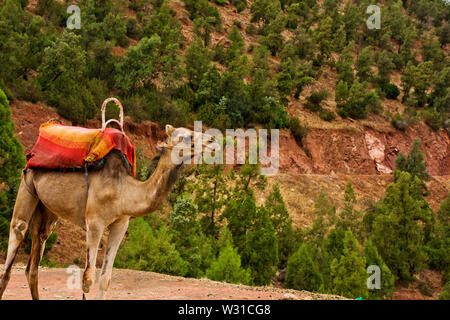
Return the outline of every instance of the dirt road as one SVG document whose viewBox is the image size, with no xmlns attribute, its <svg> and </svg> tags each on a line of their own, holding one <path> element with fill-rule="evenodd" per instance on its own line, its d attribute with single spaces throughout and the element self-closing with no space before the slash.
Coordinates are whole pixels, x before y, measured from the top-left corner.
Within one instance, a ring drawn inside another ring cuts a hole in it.
<svg viewBox="0 0 450 320">
<path fill-rule="evenodd" d="M 304 291 L 289 290 L 270 287 L 253 287 L 223 283 L 204 279 L 195 279 L 171 276 L 150 272 L 120 269 L 114 269 L 110 287 L 107 294 L 107 299 L 150 299 L 154 300 L 163 299 L 252 299 L 297 299 L 304 300 L 343 299 L 337 296 L 317 294 Z M 79 289 L 70 289 L 67 284 L 72 279 L 66 268 L 47 268 L 41 267 L 39 273 L 39 290 L 41 299 L 68 300 L 80 300 L 83 292 Z M 12 299 L 23 300 L 32 299 L 24 272 L 25 266 L 17 265 L 13 268 L 11 279 L 3 297 L 5 299 Z M 97 298 L 97 288 L 95 285 L 91 298 Z M 0 265 L 0 274 L 2 274 L 4 265 Z"/>
</svg>

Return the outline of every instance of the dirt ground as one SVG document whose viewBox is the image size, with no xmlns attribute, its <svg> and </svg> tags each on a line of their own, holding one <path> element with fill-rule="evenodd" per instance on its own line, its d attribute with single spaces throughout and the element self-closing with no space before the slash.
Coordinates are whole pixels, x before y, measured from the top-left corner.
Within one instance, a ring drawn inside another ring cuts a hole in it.
<svg viewBox="0 0 450 320">
<path fill-rule="evenodd" d="M 216 282 L 206 279 L 197 279 L 178 277 L 150 272 L 120 269 L 114 269 L 110 286 L 106 298 L 114 300 L 221 300 L 281 300 L 330 300 L 345 299 L 338 296 L 318 294 L 309 292 L 275 288 L 271 287 L 253 287 Z M 41 267 L 39 273 L 39 288 L 40 298 L 44 300 L 79 300 L 83 297 L 81 289 L 69 289 L 68 285 L 73 277 L 66 268 L 47 268 Z M 26 300 L 31 299 L 30 293 L 24 271 L 25 265 L 14 265 L 10 281 L 2 299 L 11 300 Z M 97 298 L 97 288 L 95 284 L 89 298 Z M 3 273 L 4 265 L 0 265 L 0 274 Z"/>
</svg>

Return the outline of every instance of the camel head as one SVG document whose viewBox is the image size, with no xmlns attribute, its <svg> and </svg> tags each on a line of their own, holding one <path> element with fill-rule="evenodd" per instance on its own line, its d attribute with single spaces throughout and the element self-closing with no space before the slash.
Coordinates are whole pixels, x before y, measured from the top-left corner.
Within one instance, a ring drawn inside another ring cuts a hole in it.
<svg viewBox="0 0 450 320">
<path fill-rule="evenodd" d="M 166 132 L 167 136 L 166 142 L 158 145 L 158 147 L 168 149 L 179 154 L 183 154 L 182 161 L 191 160 L 191 159 L 207 150 L 210 152 L 218 152 L 221 148 L 220 144 L 216 140 L 214 136 L 200 132 L 194 132 L 194 131 L 183 127 L 175 128 L 170 125 L 166 125 Z"/>
</svg>

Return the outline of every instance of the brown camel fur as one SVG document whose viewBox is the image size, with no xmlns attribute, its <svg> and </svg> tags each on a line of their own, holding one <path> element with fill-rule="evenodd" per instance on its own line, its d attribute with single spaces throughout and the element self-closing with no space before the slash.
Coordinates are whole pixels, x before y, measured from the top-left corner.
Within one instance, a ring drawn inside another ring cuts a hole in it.
<svg viewBox="0 0 450 320">
<path fill-rule="evenodd" d="M 63 219 L 81 227 L 86 231 L 86 265 L 83 277 L 83 298 L 88 293 L 95 279 L 95 266 L 99 244 L 105 229 L 109 229 L 109 233 L 99 281 L 99 298 L 104 299 L 111 277 L 113 264 L 118 248 L 127 229 L 130 218 L 144 216 L 156 211 L 166 199 L 184 165 L 172 162 L 171 153 L 183 149 L 194 150 L 194 138 L 202 146 L 201 153 L 205 148 L 211 148 L 214 139 L 204 134 L 194 135 L 193 131 L 183 128 L 176 129 L 167 124 L 166 131 L 168 137 L 166 143 L 162 148 L 160 159 L 156 168 L 150 177 L 144 183 L 130 176 L 124 164 L 122 156 L 117 152 L 111 152 L 103 168 L 89 173 L 89 189 L 87 195 L 85 177 L 83 171 L 69 172 L 52 171 L 40 169 L 28 169 L 21 181 L 10 227 L 9 243 L 4 273 L 0 285 L 0 300 L 10 279 L 11 270 L 18 248 L 25 237 L 31 224 L 32 246 L 26 274 L 33 299 L 39 299 L 38 288 L 38 267 L 43 254 L 45 243 L 52 231 L 58 219 Z M 195 154 L 188 157 L 189 161 Z"/>
</svg>

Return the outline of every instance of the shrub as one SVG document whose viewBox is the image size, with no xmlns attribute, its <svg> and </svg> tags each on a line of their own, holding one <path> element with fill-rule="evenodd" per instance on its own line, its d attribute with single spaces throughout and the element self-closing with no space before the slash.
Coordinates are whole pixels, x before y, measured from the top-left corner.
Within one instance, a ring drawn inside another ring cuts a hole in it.
<svg viewBox="0 0 450 320">
<path fill-rule="evenodd" d="M 215 3 L 221 6 L 224 6 L 225 5 L 227 1 L 225 0 L 214 0 Z"/>
<path fill-rule="evenodd" d="M 442 119 L 440 113 L 438 112 L 433 108 L 434 109 L 426 109 L 422 111 L 421 115 L 424 120 L 425 123 L 429 126 L 435 131 L 439 130 L 440 126 L 441 128 L 441 123 Z"/>
<path fill-rule="evenodd" d="M 320 89 L 322 90 L 314 91 L 313 91 L 309 97 L 307 99 L 309 102 L 315 105 L 320 105 L 321 102 L 329 97 L 330 93 L 325 89 Z"/>
<path fill-rule="evenodd" d="M 233 248 L 229 243 L 221 250 L 217 259 L 217 260 L 212 263 L 210 267 L 206 272 L 206 276 L 211 280 L 228 282 L 231 283 L 250 284 L 251 280 L 250 271 L 242 268 L 241 264 L 241 260 L 239 254 L 237 253 L 237 249 Z"/>
<path fill-rule="evenodd" d="M 306 136 L 308 132 L 308 128 L 307 125 L 301 125 L 299 119 L 295 117 L 291 117 L 290 120 L 290 129 L 298 145 L 302 146 L 303 144 L 303 140 Z"/>
<path fill-rule="evenodd" d="M 42 92 L 39 83 L 35 80 L 37 79 L 30 79 L 26 80 L 18 80 L 14 82 L 13 89 L 16 98 L 28 101 L 35 103 L 42 99 Z"/>
<path fill-rule="evenodd" d="M 139 39 L 141 38 L 143 33 L 142 29 L 134 18 L 130 18 L 127 20 L 126 27 L 126 35 L 133 39 Z"/>
<path fill-rule="evenodd" d="M 236 9 L 238 13 L 239 13 L 245 9 L 247 5 L 247 0 L 231 0 L 231 3 L 236 6 Z"/>
<path fill-rule="evenodd" d="M 448 281 L 443 288 L 439 296 L 439 299 L 442 300 L 450 300 L 450 281 Z"/>
<path fill-rule="evenodd" d="M 242 23 L 238 20 L 234 20 L 233 23 L 233 25 L 240 29 L 242 29 Z"/>
<path fill-rule="evenodd" d="M 383 84 L 382 90 L 385 94 L 388 99 L 396 100 L 400 92 L 399 88 L 394 84 L 389 83 L 384 85 Z"/>
<path fill-rule="evenodd" d="M 322 110 L 319 112 L 319 116 L 322 120 L 329 121 L 333 121 L 335 119 L 335 115 L 334 112 L 327 110 Z"/>
<path fill-rule="evenodd" d="M 247 34 L 252 36 L 258 34 L 258 28 L 252 23 L 253 24 L 249 24 L 245 30 L 245 31 Z"/>
</svg>

